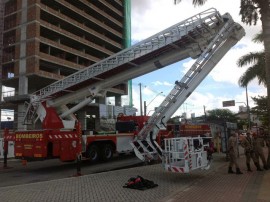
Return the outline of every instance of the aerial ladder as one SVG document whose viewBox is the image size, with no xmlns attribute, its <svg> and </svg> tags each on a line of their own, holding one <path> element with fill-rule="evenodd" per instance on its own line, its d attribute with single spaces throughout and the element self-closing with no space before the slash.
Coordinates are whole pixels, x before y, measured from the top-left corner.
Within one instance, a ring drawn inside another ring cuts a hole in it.
<svg viewBox="0 0 270 202">
<path fill-rule="evenodd" d="M 239 41 L 245 34 L 243 29 L 239 24 L 235 23 L 229 14 L 221 15 L 216 9 L 211 8 L 178 23 L 134 45 L 73 74 L 51 84 L 37 91 L 30 95 L 30 102 L 25 104 L 25 109 L 24 124 L 34 126 L 38 120 L 41 122 L 43 131 L 29 134 L 25 132 L 17 131 L 16 136 L 18 142 L 25 137 L 38 140 L 37 143 L 47 147 L 42 141 L 58 138 L 57 141 L 63 141 L 63 146 L 67 137 L 70 140 L 66 152 L 62 152 L 63 148 L 58 152 L 66 153 L 73 147 L 74 153 L 85 152 L 82 146 L 81 135 L 67 131 L 81 130 L 77 119 L 74 113 L 90 103 L 98 96 L 105 96 L 107 91 L 116 86 L 124 82 L 164 67 L 187 58 L 197 59 L 195 63 L 181 80 L 177 82 L 174 88 L 155 112 L 144 127 L 139 133 L 136 139 L 131 144 L 137 156 L 144 161 L 159 158 L 164 158 L 165 150 L 164 151 L 156 144 L 155 139 L 159 130 L 165 127 L 167 121 L 206 76 L 217 63 L 237 41 Z M 14 138 L 7 132 L 5 136 L 6 140 Z M 74 154 L 70 155 L 65 159 L 72 159 Z M 66 107 L 71 103 L 73 104 L 71 108 Z M 168 148 L 172 144 L 168 142 Z M 185 139 L 184 143 L 190 141 Z M 54 130 L 57 131 L 52 135 Z M 178 144 L 177 139 L 175 144 Z M 48 145 L 52 147 L 55 145 Z"/>
<path fill-rule="evenodd" d="M 165 150 L 163 150 L 155 140 L 159 130 L 166 129 L 166 124 L 169 119 L 175 112 L 185 101 L 195 89 L 203 80 L 223 57 L 245 34 L 244 29 L 238 24 L 233 21 L 229 14 L 223 16 L 224 23 L 219 31 L 214 36 L 210 43 L 205 46 L 202 52 L 181 80 L 175 82 L 175 86 L 161 104 L 155 110 L 155 111 L 138 135 L 135 140 L 131 143 L 138 158 L 144 161 L 149 161 L 160 158 L 165 165 L 166 169 L 172 171 L 171 163 L 175 163 L 175 159 L 170 151 L 175 151 L 176 144 L 179 148 L 179 144 L 183 145 L 181 154 L 184 154 L 184 146 L 188 146 L 190 147 L 194 145 L 192 138 L 179 138 L 169 140 L 165 140 Z M 186 160 L 186 164 L 182 164 L 176 172 L 186 172 L 191 164 L 187 161 L 188 157 L 185 159 L 183 155 L 182 161 Z M 207 166 L 208 163 L 202 164 L 202 156 L 200 159 L 200 166 Z M 201 138 L 195 138 L 197 142 L 204 140 Z M 202 141 L 200 145 L 204 145 Z M 205 156 L 205 160 L 207 160 L 207 156 Z M 181 159 L 178 155 L 178 160 Z M 174 143 L 169 141 L 175 141 Z M 203 151 L 203 149 L 199 151 Z"/>
<path fill-rule="evenodd" d="M 226 13 L 223 17 L 216 9 L 212 8 L 193 16 L 150 37 L 128 48 L 123 50 L 118 53 L 100 61 L 61 80 L 55 82 L 50 85 L 35 92 L 30 97 L 30 102 L 26 104 L 26 112 L 24 118 L 24 124 L 28 124 L 32 125 L 40 120 L 44 128 L 56 128 L 73 129 L 76 122 L 76 117 L 72 114 L 77 111 L 89 103 L 98 96 L 104 96 L 107 90 L 121 83 L 145 74 L 190 57 L 195 58 L 199 56 L 213 39 L 220 31 L 223 27 L 226 19 L 230 18 Z M 66 105 L 74 101 L 79 99 L 79 103 L 70 108 Z"/>
</svg>

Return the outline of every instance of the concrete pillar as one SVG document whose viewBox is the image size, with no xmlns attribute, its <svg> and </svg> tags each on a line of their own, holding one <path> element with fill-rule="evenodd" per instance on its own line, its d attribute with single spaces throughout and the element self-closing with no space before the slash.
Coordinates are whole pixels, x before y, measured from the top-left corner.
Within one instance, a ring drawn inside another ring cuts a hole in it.
<svg viewBox="0 0 270 202">
<path fill-rule="evenodd" d="M 16 118 L 17 122 L 17 128 L 18 130 L 22 130 L 27 129 L 27 126 L 25 125 L 23 125 L 24 114 L 25 108 L 23 104 L 19 104 L 18 107 L 17 120 Z"/>
<path fill-rule="evenodd" d="M 21 23 L 21 30 L 20 37 L 21 35 L 20 42 L 20 53 L 19 76 L 19 89 L 18 91 L 19 95 L 27 94 L 28 92 L 28 79 L 26 76 L 26 48 L 27 30 L 27 23 L 26 25 L 27 19 L 27 2 L 29 1 L 22 1 Z"/>
<path fill-rule="evenodd" d="M 102 104 L 106 104 L 106 98 L 104 97 L 97 97 L 96 99 L 95 97 L 96 103 Z"/>
<path fill-rule="evenodd" d="M 55 68 L 53 71 L 53 73 L 58 74 L 56 75 L 60 75 L 60 73 L 61 73 L 59 68 Z"/>
<path fill-rule="evenodd" d="M 79 121 L 81 124 L 81 126 L 82 130 L 86 130 L 87 128 L 86 111 L 78 111 L 77 113 L 77 117 Z"/>
<path fill-rule="evenodd" d="M 0 103 L 2 100 L 2 53 L 3 47 L 2 49 L 3 45 L 3 30 L 4 22 L 3 24 L 4 20 L 3 18 L 4 16 L 4 3 L 2 0 L 0 3 L 0 48 L 1 46 L 0 51 L 0 79 Z M 0 109 L 0 124 L 1 122 L 2 111 L 0 107 Z"/>
<path fill-rule="evenodd" d="M 20 41 L 20 53 L 19 57 L 20 61 L 19 66 L 19 79 L 18 94 L 21 95 L 28 94 L 28 79 L 26 75 L 26 49 L 27 29 L 27 9 L 28 1 L 21 1 L 22 5 L 21 20 L 20 31 L 21 29 L 20 36 L 21 36 Z M 22 115 L 25 110 L 24 106 L 23 104 L 19 104 L 18 107 L 18 129 L 26 129 L 26 127 L 27 126 L 23 125 L 23 117 Z"/>
<path fill-rule="evenodd" d="M 121 106 L 122 104 L 121 99 L 121 95 L 116 95 L 115 98 L 115 106 Z"/>
</svg>

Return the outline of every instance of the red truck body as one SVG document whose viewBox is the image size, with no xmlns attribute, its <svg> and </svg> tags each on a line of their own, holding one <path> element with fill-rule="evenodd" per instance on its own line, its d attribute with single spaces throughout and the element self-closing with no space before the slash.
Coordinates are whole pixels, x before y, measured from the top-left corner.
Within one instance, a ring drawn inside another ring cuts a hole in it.
<svg viewBox="0 0 270 202">
<path fill-rule="evenodd" d="M 117 119 L 115 132 L 103 132 L 95 133 L 92 131 L 82 131 L 79 122 L 76 124 L 76 128 L 73 130 L 47 129 L 39 130 L 31 130 L 10 132 L 10 131 L 6 129 L 4 135 L 5 141 L 14 141 L 14 152 L 15 158 L 31 160 L 41 160 L 53 158 L 58 158 L 62 161 L 75 161 L 79 154 L 93 162 L 101 159 L 103 160 L 107 160 L 111 159 L 114 153 L 130 153 L 134 151 L 129 143 L 134 140 L 134 138 L 138 133 L 138 131 L 142 128 L 149 117 L 147 116 L 119 116 Z M 161 145 L 164 138 L 172 137 L 172 133 L 166 130 L 161 130 L 157 138 L 157 142 Z"/>
<path fill-rule="evenodd" d="M 211 130 L 210 125 L 206 124 L 182 124 L 184 125 L 180 125 L 180 136 L 183 137 L 191 136 L 191 137 L 204 135 L 208 134 L 211 135 Z"/>
</svg>

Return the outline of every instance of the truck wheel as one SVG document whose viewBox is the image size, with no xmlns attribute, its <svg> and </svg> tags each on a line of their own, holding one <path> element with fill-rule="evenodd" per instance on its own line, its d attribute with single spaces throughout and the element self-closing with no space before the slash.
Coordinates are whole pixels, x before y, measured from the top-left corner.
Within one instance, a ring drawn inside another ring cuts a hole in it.
<svg viewBox="0 0 270 202">
<path fill-rule="evenodd" d="M 112 159 L 113 155 L 113 148 L 111 144 L 104 144 L 102 147 L 102 154 L 101 152 L 102 156 L 102 160 L 107 161 Z"/>
<path fill-rule="evenodd" d="M 96 162 L 98 161 L 100 157 L 100 153 L 99 149 L 97 145 L 90 145 L 92 146 L 88 147 L 86 155 L 87 158 L 89 158 L 90 162 Z"/>
</svg>

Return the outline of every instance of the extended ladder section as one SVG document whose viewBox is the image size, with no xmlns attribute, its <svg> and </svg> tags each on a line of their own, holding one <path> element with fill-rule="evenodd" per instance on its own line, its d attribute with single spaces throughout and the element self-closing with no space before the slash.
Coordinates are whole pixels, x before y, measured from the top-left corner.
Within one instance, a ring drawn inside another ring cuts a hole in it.
<svg viewBox="0 0 270 202">
<path fill-rule="evenodd" d="M 40 103 L 46 101 L 48 106 L 56 108 L 81 99 L 81 103 L 69 110 L 64 110 L 59 117 L 63 119 L 89 103 L 102 91 L 105 91 L 119 84 L 129 80 L 190 57 L 196 58 L 202 53 L 205 48 L 213 39 L 224 25 L 225 20 L 229 20 L 227 15 L 221 16 L 218 11 L 212 8 L 189 18 L 159 33 L 128 48 L 97 63 L 77 72 L 38 91 L 32 94 L 30 103 L 28 105 L 24 119 L 24 124 L 32 124 L 34 118 L 41 117 L 37 113 L 45 110 L 37 110 L 41 105 Z"/>
<path fill-rule="evenodd" d="M 192 66 L 190 68 L 180 81 L 176 81 L 174 87 L 158 108 L 155 111 L 143 128 L 139 133 L 136 140 L 132 143 L 132 145 L 136 154 L 141 160 L 145 161 L 160 158 L 162 157 L 162 150 L 159 146 L 155 141 L 157 135 L 160 129 L 166 129 L 166 123 L 169 119 L 175 112 L 184 102 L 216 65 L 229 50 L 232 47 L 245 35 L 245 31 L 239 24 L 235 23 L 229 15 L 224 20 L 224 24 L 220 30 L 215 36 Z"/>
</svg>

